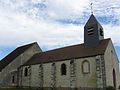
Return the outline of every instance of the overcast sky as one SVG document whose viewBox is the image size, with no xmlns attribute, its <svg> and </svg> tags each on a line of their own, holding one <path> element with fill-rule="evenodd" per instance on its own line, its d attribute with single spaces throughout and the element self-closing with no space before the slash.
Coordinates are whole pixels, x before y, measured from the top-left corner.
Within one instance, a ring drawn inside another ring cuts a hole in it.
<svg viewBox="0 0 120 90">
<path fill-rule="evenodd" d="M 1 59 L 17 47 L 23 45 L 28 44 L 34 42 L 38 42 L 43 51 L 49 50 L 62 47 L 67 46 L 83 43 L 84 38 L 83 34 L 84 28 L 84 26 L 91 14 L 91 10 L 90 5 L 91 1 L 93 4 L 93 12 L 97 19 L 103 27 L 104 29 L 105 38 L 111 38 L 114 44 L 117 54 L 120 59 L 120 0 L 0 0 L 0 59 Z"/>
</svg>

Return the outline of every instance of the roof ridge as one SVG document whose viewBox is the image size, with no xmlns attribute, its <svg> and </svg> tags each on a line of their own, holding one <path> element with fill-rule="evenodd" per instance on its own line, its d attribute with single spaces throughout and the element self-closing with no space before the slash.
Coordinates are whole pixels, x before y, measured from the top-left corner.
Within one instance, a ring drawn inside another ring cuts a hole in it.
<svg viewBox="0 0 120 90">
<path fill-rule="evenodd" d="M 25 44 L 18 47 L 16 48 L 19 48 L 27 46 L 31 46 L 35 44 L 39 44 L 36 42 L 32 42 L 34 43 Z"/>
<path fill-rule="evenodd" d="M 84 45 L 84 43 L 80 43 L 82 44 L 77 44 L 68 46 L 57 48 L 50 50 L 42 52 L 45 53 L 53 51 L 62 49 L 67 48 L 74 47 L 75 46 Z M 107 38 L 102 40 L 101 41 L 107 40 L 111 40 L 111 38 Z M 90 47 L 85 47 L 88 48 Z"/>
</svg>

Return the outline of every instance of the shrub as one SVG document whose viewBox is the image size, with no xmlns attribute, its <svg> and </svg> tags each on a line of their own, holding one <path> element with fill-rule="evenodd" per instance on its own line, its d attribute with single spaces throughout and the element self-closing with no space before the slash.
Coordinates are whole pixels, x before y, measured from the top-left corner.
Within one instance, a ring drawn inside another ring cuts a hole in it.
<svg viewBox="0 0 120 90">
<path fill-rule="evenodd" d="M 112 86 L 109 86 L 105 89 L 108 90 L 114 90 L 116 89 Z"/>
</svg>

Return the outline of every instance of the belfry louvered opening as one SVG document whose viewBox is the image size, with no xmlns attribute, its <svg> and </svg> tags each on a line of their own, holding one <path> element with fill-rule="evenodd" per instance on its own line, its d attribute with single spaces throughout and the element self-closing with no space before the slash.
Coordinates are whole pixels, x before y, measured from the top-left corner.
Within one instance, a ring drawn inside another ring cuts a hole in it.
<svg viewBox="0 0 120 90">
<path fill-rule="evenodd" d="M 88 35 L 93 35 L 94 33 L 94 28 L 92 27 L 88 27 Z"/>
</svg>

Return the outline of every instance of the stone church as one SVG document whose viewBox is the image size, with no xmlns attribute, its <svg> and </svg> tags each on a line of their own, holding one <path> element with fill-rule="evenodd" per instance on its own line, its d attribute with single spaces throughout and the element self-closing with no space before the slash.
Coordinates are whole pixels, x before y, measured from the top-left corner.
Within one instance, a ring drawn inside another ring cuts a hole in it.
<svg viewBox="0 0 120 90">
<path fill-rule="evenodd" d="M 104 39 L 104 32 L 102 27 L 93 14 L 92 14 L 84 27 L 84 43 L 76 45 L 61 48 L 48 51 L 44 52 L 43 53 L 37 43 L 34 43 L 27 45 L 22 46 L 17 48 L 12 52 L 0 61 L 0 86 L 11 86 L 30 87 L 34 87 L 41 88 L 41 90 L 54 90 L 52 89 L 61 90 L 71 90 L 69 89 L 75 90 L 73 89 L 80 90 L 95 90 L 99 88 L 103 90 L 104 89 L 108 86 L 112 86 L 118 89 L 120 84 L 119 62 L 119 61 L 115 51 L 113 44 L 110 38 Z"/>
</svg>

